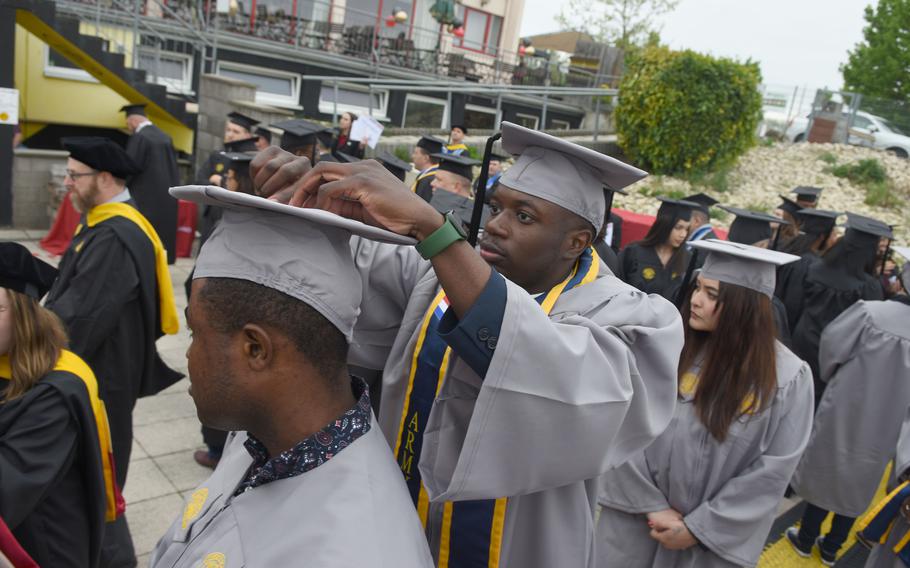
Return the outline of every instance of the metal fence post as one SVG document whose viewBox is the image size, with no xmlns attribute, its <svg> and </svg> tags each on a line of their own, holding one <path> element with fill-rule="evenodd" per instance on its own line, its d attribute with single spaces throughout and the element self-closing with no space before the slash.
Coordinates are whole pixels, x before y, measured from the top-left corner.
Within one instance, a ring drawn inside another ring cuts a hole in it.
<svg viewBox="0 0 910 568">
<path fill-rule="evenodd" d="M 134 0 L 133 27 L 133 48 L 131 56 L 131 67 L 138 68 L 138 56 L 139 36 L 139 32 L 140 2 L 143 0 Z M 100 34 L 100 29 L 95 32 Z"/>
<path fill-rule="evenodd" d="M 548 91 L 544 91 L 543 100 L 541 122 L 541 129 L 542 131 L 546 130 L 548 105 Z"/>
</svg>

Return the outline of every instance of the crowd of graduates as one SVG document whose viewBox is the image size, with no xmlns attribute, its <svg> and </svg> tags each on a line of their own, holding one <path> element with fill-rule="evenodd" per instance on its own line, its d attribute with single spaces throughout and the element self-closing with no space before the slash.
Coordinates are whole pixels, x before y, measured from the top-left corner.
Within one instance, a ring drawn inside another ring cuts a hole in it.
<svg viewBox="0 0 910 568">
<path fill-rule="evenodd" d="M 127 481 L 134 405 L 183 378 L 160 359 L 154 342 L 180 327 L 170 278 L 177 197 L 203 204 L 199 256 L 187 282 L 188 370 L 206 447 L 192 456 L 213 475 L 195 490 L 152 554 L 150 566 L 302 566 L 703 567 L 756 566 L 785 493 L 807 502 L 801 521 L 783 534 L 797 554 L 832 566 L 852 531 L 873 550 L 866 566 L 910 566 L 910 485 L 910 249 L 894 242 L 892 226 L 867 216 L 824 209 L 821 188 L 797 186 L 772 214 L 724 206 L 704 193 L 662 202 L 645 237 L 622 246 L 622 217 L 612 209 L 613 197 L 648 174 L 625 163 L 544 133 L 503 122 L 501 145 L 481 161 L 470 158 L 463 125 L 453 126 L 449 141 L 422 135 L 406 161 L 386 152 L 365 160 L 365 142 L 350 139 L 356 116 L 344 112 L 336 130 L 301 118 L 265 126 L 236 111 L 227 116 L 223 149 L 213 152 L 195 174 L 195 186 L 177 187 L 173 150 L 137 104 L 123 107 L 133 136 L 126 150 L 105 138 L 69 138 L 66 185 L 83 220 L 56 270 L 13 242 L 0 244 L 0 517 L 12 532 L 0 531 L 0 549 L 7 559 L 29 556 L 40 566 L 136 566 L 121 490 Z M 734 217 L 724 240 L 711 224 L 713 207 Z M 873 502 L 890 462 L 889 496 L 858 522 Z M 274 146 L 271 127 L 283 132 Z"/>
</svg>

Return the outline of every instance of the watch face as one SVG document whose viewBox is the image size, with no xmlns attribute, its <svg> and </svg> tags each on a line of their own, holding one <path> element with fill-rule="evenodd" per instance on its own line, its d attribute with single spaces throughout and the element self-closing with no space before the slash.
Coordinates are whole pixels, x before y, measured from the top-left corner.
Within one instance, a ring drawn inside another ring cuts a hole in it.
<svg viewBox="0 0 910 568">
<path fill-rule="evenodd" d="M 457 214 L 453 210 L 446 213 L 446 217 L 457 232 L 463 239 L 467 239 L 468 237 L 467 227 L 463 223 Z"/>
</svg>

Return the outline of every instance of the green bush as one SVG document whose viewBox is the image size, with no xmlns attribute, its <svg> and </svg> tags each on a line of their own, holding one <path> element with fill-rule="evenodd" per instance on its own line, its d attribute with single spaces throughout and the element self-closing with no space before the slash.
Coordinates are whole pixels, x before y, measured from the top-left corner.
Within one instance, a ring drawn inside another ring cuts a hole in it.
<svg viewBox="0 0 910 568">
<path fill-rule="evenodd" d="M 672 51 L 664 47 L 652 47 L 643 50 L 631 59 L 620 86 L 620 96 L 615 115 L 619 142 L 627 156 L 639 165 L 655 173 L 684 173 L 711 170 L 734 163 L 739 156 L 756 143 L 755 133 L 761 116 L 762 97 L 758 89 L 761 77 L 758 65 L 752 62 L 740 63 L 726 58 L 716 58 L 691 51 Z"/>
<path fill-rule="evenodd" d="M 828 164 L 833 165 L 837 164 L 838 159 L 833 153 L 825 151 L 827 152 L 820 153 L 818 157 L 819 160 Z"/>
<path fill-rule="evenodd" d="M 845 178 L 858 185 L 866 186 L 871 184 L 880 183 L 885 183 L 887 180 L 887 172 L 878 160 L 873 158 L 861 160 L 857 163 L 845 164 L 832 168 L 831 173 L 837 177 Z"/>
<path fill-rule="evenodd" d="M 404 145 L 400 145 L 395 147 L 394 151 L 394 155 L 398 158 L 408 163 L 412 162 L 411 161 L 411 151 L 409 147 Z"/>
</svg>

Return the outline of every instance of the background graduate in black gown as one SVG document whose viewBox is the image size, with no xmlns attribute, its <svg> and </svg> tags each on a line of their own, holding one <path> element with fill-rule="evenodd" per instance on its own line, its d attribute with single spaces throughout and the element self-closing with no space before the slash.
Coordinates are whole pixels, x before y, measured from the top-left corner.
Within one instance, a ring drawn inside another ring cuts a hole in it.
<svg viewBox="0 0 910 568">
<path fill-rule="evenodd" d="M 126 149 L 127 153 L 141 170 L 127 180 L 131 195 L 141 213 L 151 222 L 167 250 L 168 263 L 173 264 L 176 257 L 176 242 L 178 201 L 169 195 L 168 188 L 181 184 L 175 151 L 170 137 L 146 118 L 144 104 L 122 106 L 121 111 L 126 112 L 126 121 L 131 133 Z"/>
<path fill-rule="evenodd" d="M 122 513 L 122 500 L 111 473 L 105 476 L 105 460 L 111 472 L 107 417 L 97 395 L 97 384 L 90 368 L 77 356 L 64 349 L 68 338 L 58 317 L 38 304 L 57 276 L 57 270 L 36 258 L 21 244 L 0 242 L 0 481 L 0 515 L 23 548 L 41 567 L 98 567 L 105 522 Z"/>
<path fill-rule="evenodd" d="M 223 152 L 234 152 L 257 151 L 257 142 L 260 138 L 253 134 L 253 129 L 260 122 L 239 112 L 232 112 L 227 115 L 223 140 L 225 147 L 221 150 L 213 151 L 197 172 L 195 178 L 195 183 L 203 185 L 210 185 L 221 186 L 225 167 Z"/>
</svg>

